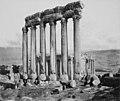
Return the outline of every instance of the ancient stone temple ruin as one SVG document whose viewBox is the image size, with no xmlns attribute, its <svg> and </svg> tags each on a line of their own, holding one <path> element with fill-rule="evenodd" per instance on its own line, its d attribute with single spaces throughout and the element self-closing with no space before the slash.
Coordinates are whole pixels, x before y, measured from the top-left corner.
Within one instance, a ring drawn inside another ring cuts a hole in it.
<svg viewBox="0 0 120 101">
<path fill-rule="evenodd" d="M 22 61 L 24 70 L 23 71 L 28 73 L 29 74 L 30 74 L 30 70 L 38 75 L 42 72 L 49 76 L 51 74 L 55 74 L 59 76 L 63 74 L 68 74 L 70 77 L 70 79 L 74 79 L 74 75 L 76 74 L 80 75 L 81 71 L 83 71 L 83 69 L 81 66 L 81 61 L 80 34 L 80 23 L 81 15 L 83 7 L 83 3 L 81 1 L 77 1 L 77 2 L 70 3 L 64 6 L 58 6 L 54 8 L 45 10 L 41 12 L 39 12 L 25 18 L 25 25 L 22 29 L 23 33 L 23 39 Z M 74 56 L 72 57 L 68 56 L 68 42 L 67 31 L 67 22 L 68 22 L 71 17 L 73 20 L 73 26 L 74 34 L 73 32 L 74 38 Z M 56 27 L 57 21 L 61 21 L 61 54 L 59 57 L 56 53 Z M 40 55 L 41 53 L 39 64 L 40 62 L 40 66 L 38 68 L 37 64 L 38 64 L 36 60 L 37 56 L 36 55 L 36 26 L 39 26 L 40 30 Z M 45 28 L 47 23 L 49 23 L 50 29 L 50 55 L 48 60 L 48 57 L 46 55 L 46 37 Z M 31 32 L 31 36 L 30 55 L 30 68 L 28 68 L 28 60 L 29 62 L 28 55 L 28 28 Z M 94 67 L 94 60 L 88 59 L 90 60 L 88 64 L 85 60 L 85 66 L 89 65 L 88 67 Z M 90 72 L 94 73 L 94 68 L 92 68 Z M 86 72 L 87 73 L 88 69 L 87 71 L 88 68 L 84 69 Z M 68 62 L 70 62 L 70 66 L 68 66 Z M 57 70 L 58 72 L 55 71 Z M 59 67 L 58 65 L 59 63 Z"/>
</svg>

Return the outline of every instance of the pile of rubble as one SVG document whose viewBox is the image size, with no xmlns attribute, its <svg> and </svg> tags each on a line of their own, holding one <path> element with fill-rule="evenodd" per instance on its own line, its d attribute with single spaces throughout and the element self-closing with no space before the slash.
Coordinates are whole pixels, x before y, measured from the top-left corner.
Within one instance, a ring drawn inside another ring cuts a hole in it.
<svg viewBox="0 0 120 101">
<path fill-rule="evenodd" d="M 120 94 L 118 89 L 120 89 L 119 84 L 120 79 L 118 75 L 119 74 L 114 75 L 110 74 L 106 74 L 102 76 L 98 76 L 94 74 L 92 75 L 85 75 L 81 77 L 79 76 L 77 79 L 73 80 L 69 80 L 67 75 L 65 74 L 60 77 L 58 81 L 54 73 L 48 78 L 43 72 L 40 76 L 38 76 L 34 73 L 33 72 L 30 76 L 26 73 L 13 73 L 11 70 L 10 73 L 6 75 L 0 75 L 0 100 L 3 101 L 9 101 L 7 100 L 14 101 L 40 101 L 38 100 L 45 101 L 70 101 L 77 100 L 75 101 L 86 100 L 98 100 L 98 98 L 103 99 L 107 99 L 106 96 L 110 96 L 109 98 L 117 98 L 119 95 Z M 111 96 L 111 93 L 112 95 L 116 94 L 114 95 L 116 96 Z M 112 83 L 109 82 L 113 81 L 112 82 Z M 117 95 L 116 93 L 117 91 Z"/>
</svg>

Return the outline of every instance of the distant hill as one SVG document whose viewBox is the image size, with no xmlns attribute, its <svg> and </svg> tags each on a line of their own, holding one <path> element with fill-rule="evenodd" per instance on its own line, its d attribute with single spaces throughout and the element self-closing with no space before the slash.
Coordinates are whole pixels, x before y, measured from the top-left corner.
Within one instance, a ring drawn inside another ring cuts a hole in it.
<svg viewBox="0 0 120 101">
<path fill-rule="evenodd" d="M 21 48 L 15 47 L 8 47 L 6 48 L 0 47 L 0 65 L 10 65 L 15 64 L 19 64 L 23 63 L 21 62 L 22 56 L 22 52 Z"/>
<path fill-rule="evenodd" d="M 97 69 L 101 70 L 99 69 L 106 70 L 116 72 L 117 72 L 120 67 L 120 50 L 101 50 L 97 51 L 91 51 L 87 52 L 88 55 L 92 55 L 93 57 L 94 59 L 95 57 L 95 65 L 96 69 Z"/>
<path fill-rule="evenodd" d="M 114 71 L 114 72 L 118 71 L 118 68 L 120 68 L 120 50 L 101 50 L 97 51 L 99 50 L 93 50 L 95 51 L 91 51 L 85 52 L 89 55 L 92 55 L 93 58 L 95 58 L 95 66 L 97 70 L 99 70 L 106 71 L 104 70 L 110 71 Z M 17 47 L 8 47 L 6 48 L 0 47 L 0 65 L 8 65 L 17 64 L 21 64 L 22 62 L 22 49 Z"/>
</svg>

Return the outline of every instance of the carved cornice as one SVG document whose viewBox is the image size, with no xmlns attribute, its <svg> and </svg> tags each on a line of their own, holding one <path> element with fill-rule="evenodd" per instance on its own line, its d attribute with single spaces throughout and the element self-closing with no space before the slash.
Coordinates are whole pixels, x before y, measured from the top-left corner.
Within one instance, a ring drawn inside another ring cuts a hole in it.
<svg viewBox="0 0 120 101">
<path fill-rule="evenodd" d="M 62 17 L 67 18 L 72 18 L 74 14 L 75 15 L 81 15 L 81 8 L 82 10 L 84 6 L 82 2 L 80 1 L 76 1 L 78 2 L 73 2 L 68 4 L 64 6 L 58 6 L 52 9 L 48 9 L 41 12 L 39 12 L 25 18 L 26 26 L 28 26 L 28 28 L 31 24 L 38 25 L 38 21 L 39 23 L 42 19 L 44 21 L 42 22 L 48 23 L 52 20 L 51 19 L 55 21 L 60 20 L 61 20 Z"/>
</svg>

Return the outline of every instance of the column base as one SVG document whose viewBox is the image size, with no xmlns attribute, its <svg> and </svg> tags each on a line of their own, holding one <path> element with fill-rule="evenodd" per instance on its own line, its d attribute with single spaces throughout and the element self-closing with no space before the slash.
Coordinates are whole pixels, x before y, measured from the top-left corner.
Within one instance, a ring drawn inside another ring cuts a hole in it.
<svg viewBox="0 0 120 101">
<path fill-rule="evenodd" d="M 60 81 L 64 83 L 68 83 L 69 79 L 67 74 L 63 74 L 62 76 L 61 74 Z"/>
<path fill-rule="evenodd" d="M 74 80 L 80 81 L 82 78 L 80 74 L 81 73 L 75 73 L 74 78 Z"/>
<path fill-rule="evenodd" d="M 40 74 L 39 76 L 39 80 L 44 81 L 45 81 L 47 77 L 46 76 L 45 74 Z"/>
<path fill-rule="evenodd" d="M 54 72 L 54 74 L 50 74 L 49 79 L 51 81 L 57 81 L 57 76 Z"/>
</svg>

